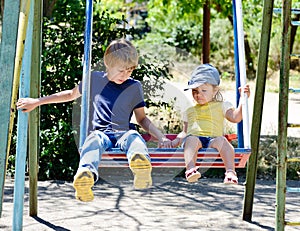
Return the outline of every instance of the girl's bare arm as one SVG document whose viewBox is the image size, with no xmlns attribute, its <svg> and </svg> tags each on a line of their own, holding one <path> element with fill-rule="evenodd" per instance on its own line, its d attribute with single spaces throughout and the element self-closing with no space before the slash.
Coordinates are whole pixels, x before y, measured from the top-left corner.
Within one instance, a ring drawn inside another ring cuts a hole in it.
<svg viewBox="0 0 300 231">
<path fill-rule="evenodd" d="M 172 140 L 172 147 L 174 148 L 180 146 L 182 143 L 183 138 L 185 138 L 187 134 L 187 130 L 188 124 L 189 123 L 185 122 L 183 124 L 183 131 L 180 132 L 174 140 Z"/>
<path fill-rule="evenodd" d="M 242 119 L 243 118 L 242 113 L 242 105 L 241 100 L 237 108 L 235 109 L 231 109 L 227 110 L 226 115 L 225 114 L 226 119 L 230 121 L 231 122 L 235 123 L 239 123 Z M 245 85 L 245 87 L 241 88 L 239 88 L 239 91 L 247 94 L 247 97 L 251 96 L 250 95 L 250 89 L 249 85 Z"/>
</svg>

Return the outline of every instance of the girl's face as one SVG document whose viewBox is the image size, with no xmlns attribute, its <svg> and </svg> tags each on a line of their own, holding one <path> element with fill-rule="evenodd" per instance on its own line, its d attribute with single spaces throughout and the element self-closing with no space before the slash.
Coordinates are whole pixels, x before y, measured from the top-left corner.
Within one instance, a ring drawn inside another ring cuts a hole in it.
<svg viewBox="0 0 300 231">
<path fill-rule="evenodd" d="M 117 84 L 121 84 L 127 80 L 131 75 L 135 67 L 126 68 L 124 67 L 116 66 L 108 69 L 107 67 L 108 79 L 111 81 Z"/>
<path fill-rule="evenodd" d="M 192 89 L 192 94 L 194 99 L 198 104 L 203 105 L 208 103 L 212 101 L 218 91 L 218 87 L 210 84 L 203 84 L 196 88 Z"/>
</svg>

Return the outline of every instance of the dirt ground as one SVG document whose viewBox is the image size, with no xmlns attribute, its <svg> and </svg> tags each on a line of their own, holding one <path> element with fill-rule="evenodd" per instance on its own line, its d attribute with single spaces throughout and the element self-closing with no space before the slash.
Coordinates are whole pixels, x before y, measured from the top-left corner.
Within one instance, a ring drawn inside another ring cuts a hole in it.
<svg viewBox="0 0 300 231">
<path fill-rule="evenodd" d="M 74 199 L 74 190 L 71 182 L 49 181 L 38 182 L 38 217 L 29 217 L 28 180 L 26 184 L 24 201 L 23 230 L 65 230 L 194 230 L 274 230 L 275 224 L 275 218 L 276 190 L 275 181 L 257 180 L 253 207 L 252 222 L 242 221 L 244 193 L 245 188 L 241 178 L 239 185 L 224 185 L 221 179 L 202 178 L 197 183 L 189 184 L 181 177 L 177 177 L 170 181 L 162 184 L 157 184 L 145 191 L 132 190 L 132 181 L 125 180 L 122 184 L 115 184 L 100 180 L 94 187 L 95 198 L 93 202 L 84 203 Z M 13 180 L 7 179 L 5 183 L 3 210 L 0 220 L 0 230 L 12 230 L 12 220 L 21 218 L 13 218 L 13 193 L 14 185 Z M 300 201 L 291 193 L 287 194 L 286 219 L 295 221 L 299 216 Z M 298 186 L 299 182 L 289 181 L 288 186 Z M 298 230 L 294 227 L 286 227 L 286 230 Z"/>
<path fill-rule="evenodd" d="M 28 180 L 25 185 L 24 210 L 22 218 L 13 218 L 13 199 L 14 183 L 12 179 L 6 179 L 5 186 L 2 216 L 0 220 L 0 230 L 7 231 L 12 229 L 13 220 L 21 219 L 24 231 L 63 230 L 135 230 L 139 231 L 150 230 L 202 230 L 206 231 L 249 230 L 275 230 L 276 190 L 276 184 L 274 180 L 258 179 L 256 183 L 252 217 L 252 222 L 247 222 L 242 220 L 245 186 L 241 177 L 239 185 L 233 186 L 224 185 L 221 178 L 202 178 L 196 183 L 189 185 L 183 177 L 164 178 L 158 173 L 154 178 L 154 185 L 151 189 L 144 191 L 133 190 L 131 176 L 129 172 L 123 172 L 121 178 L 118 173 L 115 178 L 111 178 L 111 172 L 101 174 L 104 180 L 100 180 L 94 187 L 95 198 L 93 202 L 85 203 L 75 200 L 73 187 L 71 182 L 55 181 L 38 181 L 38 214 L 35 218 L 29 216 Z M 266 135 L 276 135 L 277 113 L 278 98 L 276 94 L 269 94 L 265 101 L 265 106 L 274 107 L 267 111 L 264 106 L 262 133 Z M 287 193 L 286 198 L 286 220 L 300 221 L 300 205 L 299 194 Z M 289 115 L 289 121 L 299 123 L 299 113 L 294 112 Z M 293 98 L 289 107 L 299 110 L 299 98 Z M 287 181 L 287 185 L 291 187 L 300 187 L 299 181 Z M 285 230 L 300 230 L 300 227 L 286 226 Z M 299 128 L 289 136 L 300 137 Z M 177 173 L 169 173 L 169 175 L 177 175 Z M 250 105 L 254 104 L 250 99 Z"/>
</svg>

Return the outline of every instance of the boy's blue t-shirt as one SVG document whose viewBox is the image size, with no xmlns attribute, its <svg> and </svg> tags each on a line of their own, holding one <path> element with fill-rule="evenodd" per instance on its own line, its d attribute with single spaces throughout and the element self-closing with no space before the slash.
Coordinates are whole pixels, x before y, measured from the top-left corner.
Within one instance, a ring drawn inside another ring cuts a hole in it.
<svg viewBox="0 0 300 231">
<path fill-rule="evenodd" d="M 123 84 L 117 84 L 108 80 L 106 72 L 95 71 L 91 73 L 91 78 L 90 97 L 91 103 L 90 103 L 92 119 L 92 124 L 93 130 L 99 130 L 105 132 L 127 131 L 131 129 L 130 122 L 134 109 L 146 106 L 145 105 L 141 83 L 138 81 L 131 78 L 127 79 Z M 79 82 L 79 90 L 82 95 L 82 82 Z"/>
</svg>

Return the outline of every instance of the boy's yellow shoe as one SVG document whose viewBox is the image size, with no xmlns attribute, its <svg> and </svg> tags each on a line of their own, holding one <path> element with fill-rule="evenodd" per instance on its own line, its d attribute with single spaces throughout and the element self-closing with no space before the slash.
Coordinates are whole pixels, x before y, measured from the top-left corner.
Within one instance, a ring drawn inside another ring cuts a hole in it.
<svg viewBox="0 0 300 231">
<path fill-rule="evenodd" d="M 134 187 L 137 189 L 145 189 L 151 187 L 152 183 L 152 179 L 151 175 L 152 167 L 150 162 L 146 157 L 146 156 L 142 154 L 137 153 L 132 156 L 132 157 L 129 165 L 132 172 L 133 172 L 134 178 Z"/>
<path fill-rule="evenodd" d="M 82 170 L 84 171 L 77 172 L 77 173 L 74 177 L 73 187 L 74 187 L 76 191 L 75 194 L 76 199 L 86 202 L 91 201 L 95 198 L 94 197 L 93 192 L 91 188 L 93 187 L 94 183 L 94 177 L 92 172 L 88 170 Z"/>
</svg>

